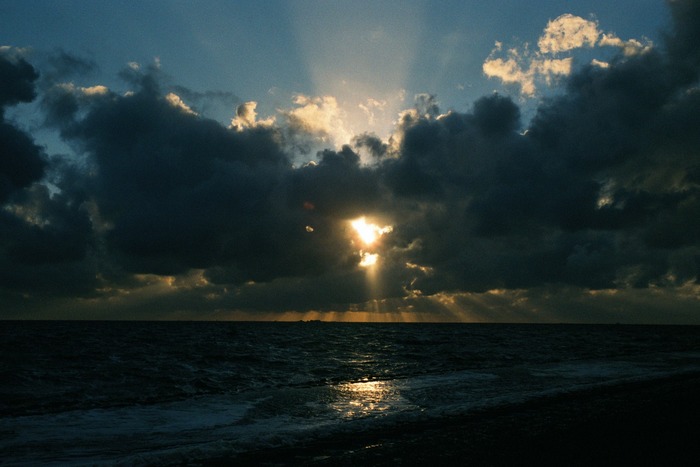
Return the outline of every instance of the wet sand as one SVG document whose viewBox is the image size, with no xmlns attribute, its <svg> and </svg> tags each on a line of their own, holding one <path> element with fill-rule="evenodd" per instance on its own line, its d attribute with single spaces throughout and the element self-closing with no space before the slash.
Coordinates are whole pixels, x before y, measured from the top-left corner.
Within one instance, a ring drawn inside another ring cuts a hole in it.
<svg viewBox="0 0 700 467">
<path fill-rule="evenodd" d="M 433 422 L 410 424 L 394 430 L 366 432 L 284 448 L 255 451 L 238 456 L 207 460 L 202 465 L 301 465 L 324 466 L 418 465 L 513 466 L 523 465 L 574 466 L 695 466 L 700 464 L 700 373 L 643 382 L 630 383 L 569 394 L 546 397 L 525 403 L 506 406 Z"/>
</svg>

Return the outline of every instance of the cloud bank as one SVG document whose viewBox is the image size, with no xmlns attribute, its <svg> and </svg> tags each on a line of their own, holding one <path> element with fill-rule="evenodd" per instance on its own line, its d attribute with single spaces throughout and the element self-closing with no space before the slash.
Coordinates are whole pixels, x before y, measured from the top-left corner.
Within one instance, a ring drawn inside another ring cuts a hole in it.
<svg viewBox="0 0 700 467">
<path fill-rule="evenodd" d="M 496 94 L 478 99 L 467 112 L 442 112 L 434 95 L 417 95 L 416 106 L 400 114 L 393 136 L 385 141 L 372 134 L 349 136 L 346 145 L 320 150 L 312 161 L 300 163 L 300 155 L 338 135 L 341 116 L 333 98 L 299 96 L 292 110 L 281 110 L 275 119 L 257 119 L 255 101 L 240 104 L 229 128 L 200 114 L 183 89 L 168 87 L 158 67 L 128 66 L 121 75 L 131 90 L 121 94 L 99 85 L 81 87 L 64 80 L 86 64 L 64 53 L 52 57 L 55 72 L 45 76 L 15 48 L 0 48 L 0 293 L 4 317 L 293 319 L 298 317 L 393 320 L 566 321 L 697 322 L 700 262 L 700 6 L 690 0 L 669 3 L 675 23 L 662 44 L 650 48 L 603 33 L 597 23 L 566 14 L 547 24 L 530 68 L 523 68 L 516 50 L 507 60 L 490 57 L 490 75 L 520 83 L 524 94 L 533 94 L 537 76 L 560 76 L 562 92 L 541 102 L 532 121 L 522 122 L 519 107 L 510 97 Z M 55 130 L 75 154 L 47 155 L 28 132 L 4 117 L 6 108 L 33 101 L 40 104 L 46 127 Z M 610 46 L 620 49 L 605 65 L 576 65 L 554 56 L 576 48 Z M 350 222 L 363 217 L 383 232 L 376 240 L 364 243 Z M 366 264 L 368 254 L 377 256 L 375 265 Z"/>
</svg>

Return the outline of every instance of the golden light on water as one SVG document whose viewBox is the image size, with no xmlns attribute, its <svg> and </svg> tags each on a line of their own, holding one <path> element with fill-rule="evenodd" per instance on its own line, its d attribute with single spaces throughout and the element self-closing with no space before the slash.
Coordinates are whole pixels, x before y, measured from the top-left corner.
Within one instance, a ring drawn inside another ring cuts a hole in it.
<svg viewBox="0 0 700 467">
<path fill-rule="evenodd" d="M 341 384 L 337 386 L 338 400 L 331 404 L 333 408 L 342 414 L 345 418 L 351 419 L 364 417 L 370 415 L 375 415 L 386 411 L 393 406 L 402 405 L 406 403 L 401 396 L 399 390 L 392 381 L 361 381 L 351 383 Z"/>
</svg>

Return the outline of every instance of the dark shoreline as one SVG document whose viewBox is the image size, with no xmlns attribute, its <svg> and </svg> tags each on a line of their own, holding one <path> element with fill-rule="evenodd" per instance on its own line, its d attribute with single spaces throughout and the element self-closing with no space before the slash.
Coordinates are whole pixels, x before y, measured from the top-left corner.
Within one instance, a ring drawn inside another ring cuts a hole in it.
<svg viewBox="0 0 700 467">
<path fill-rule="evenodd" d="M 577 466 L 600 465 L 671 466 L 698 465 L 700 458 L 700 372 L 641 382 L 634 382 L 539 398 L 528 402 L 479 411 L 465 416 L 408 425 L 394 430 L 365 432 L 306 443 L 292 447 L 252 451 L 237 456 L 204 460 L 197 464 L 207 466 L 234 465 L 312 465 L 316 466 L 357 465 L 454 465 L 487 466 L 542 465 Z"/>
</svg>

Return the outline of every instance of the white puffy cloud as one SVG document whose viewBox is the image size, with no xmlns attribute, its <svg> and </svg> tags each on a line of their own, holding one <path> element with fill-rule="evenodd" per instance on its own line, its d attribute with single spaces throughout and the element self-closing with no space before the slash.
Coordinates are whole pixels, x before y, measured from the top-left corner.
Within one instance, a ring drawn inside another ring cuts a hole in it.
<svg viewBox="0 0 700 467">
<path fill-rule="evenodd" d="M 231 121 L 230 128 L 239 131 L 243 131 L 244 129 L 251 128 L 258 126 L 271 126 L 275 121 L 274 115 L 263 120 L 257 120 L 257 114 L 256 110 L 257 106 L 257 102 L 253 101 L 248 101 L 239 105 L 236 110 L 236 116 Z"/>
<path fill-rule="evenodd" d="M 166 101 L 172 106 L 187 114 L 194 115 L 198 114 L 192 110 L 179 96 L 171 92 L 165 96 Z"/>
<path fill-rule="evenodd" d="M 61 90 L 63 92 L 77 96 L 85 96 L 89 97 L 94 96 L 105 95 L 109 93 L 109 88 L 103 85 L 96 85 L 88 87 L 83 87 L 77 86 L 73 83 L 61 83 L 56 85 L 56 88 Z"/>
<path fill-rule="evenodd" d="M 487 59 L 482 66 L 483 72 L 488 76 L 498 78 L 505 84 L 519 84 L 521 88 L 521 92 L 525 95 L 532 96 L 535 92 L 534 74 L 529 72 L 529 70 L 523 70 L 522 66 L 513 56 L 505 60 L 500 58 Z"/>
<path fill-rule="evenodd" d="M 335 97 L 331 96 L 319 96 L 313 97 L 300 94 L 295 97 L 293 102 L 297 107 L 290 110 L 281 110 L 280 112 L 287 121 L 290 128 L 312 135 L 324 141 L 342 144 L 350 141 L 352 134 L 346 128 L 344 123 L 345 113 L 339 105 Z"/>
<path fill-rule="evenodd" d="M 553 54 L 587 46 L 591 47 L 595 46 L 601 33 L 596 22 L 587 20 L 571 14 L 564 14 L 553 20 L 549 21 L 538 41 L 538 46 L 541 53 L 551 53 Z"/>
<path fill-rule="evenodd" d="M 597 21 L 589 20 L 567 13 L 549 21 L 538 40 L 536 51 L 530 51 L 527 43 L 520 49 L 516 47 L 505 50 L 506 57 L 498 56 L 504 53 L 502 42 L 498 42 L 482 66 L 483 73 L 490 77 L 499 78 L 504 84 L 514 84 L 519 85 L 523 96 L 533 97 L 536 93 L 538 83 L 543 82 L 550 86 L 556 77 L 569 75 L 572 71 L 574 57 L 569 54 L 581 48 L 615 47 L 621 49 L 625 56 L 632 56 L 649 50 L 653 45 L 647 40 L 643 43 L 637 39 L 622 40 L 613 33 L 604 33 L 600 29 Z M 592 64 L 603 67 L 607 62 L 593 58 Z M 569 57 L 557 58 L 557 54 L 568 53 Z"/>
<path fill-rule="evenodd" d="M 572 58 L 557 59 L 553 58 L 532 58 L 528 56 L 521 56 L 516 49 L 510 49 L 508 59 L 496 58 L 490 58 L 485 61 L 482 67 L 483 71 L 487 76 L 499 78 L 503 82 L 507 84 L 516 84 L 520 86 L 522 94 L 526 96 L 534 96 L 536 89 L 536 79 L 544 79 L 548 85 L 558 76 L 565 76 L 571 73 Z M 500 50 L 497 43 L 496 52 Z"/>
<path fill-rule="evenodd" d="M 550 59 L 536 60 L 532 62 L 532 67 L 534 67 L 536 73 L 543 76 L 548 84 L 551 82 L 552 78 L 559 75 L 563 76 L 570 75 L 572 68 L 572 57 L 561 59 Z"/>
<path fill-rule="evenodd" d="M 598 43 L 599 46 L 611 46 L 620 48 L 625 56 L 629 56 L 644 52 L 652 48 L 652 44 L 648 40 L 645 44 L 635 39 L 630 39 L 625 41 L 612 34 L 603 34 Z"/>
</svg>

